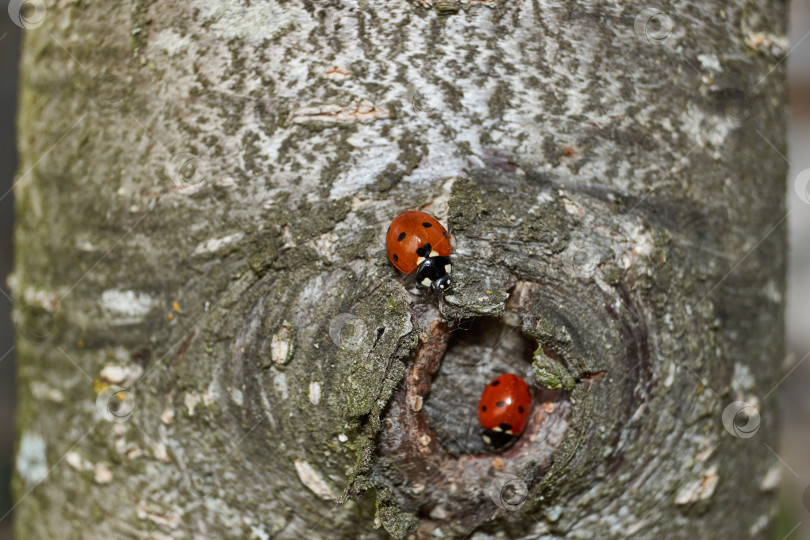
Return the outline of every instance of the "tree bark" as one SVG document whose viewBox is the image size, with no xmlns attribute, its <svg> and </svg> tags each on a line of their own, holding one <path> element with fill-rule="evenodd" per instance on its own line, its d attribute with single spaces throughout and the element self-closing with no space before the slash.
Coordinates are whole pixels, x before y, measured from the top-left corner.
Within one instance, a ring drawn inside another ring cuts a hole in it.
<svg viewBox="0 0 810 540">
<path fill-rule="evenodd" d="M 785 3 L 672 1 L 656 9 L 641 4 L 519 1 L 336 3 L 219 0 L 166 3 L 139 0 L 129 3 L 49 2 L 43 18 L 26 22 L 19 121 L 21 166 L 16 185 L 15 323 L 18 329 L 19 385 L 16 530 L 20 538 L 77 537 L 452 538 L 765 538 L 775 511 L 777 416 L 775 387 L 784 373 L 785 205 Z M 451 224 L 455 288 L 442 296 L 418 289 L 387 262 L 383 240 L 390 219 L 407 209 L 422 209 Z M 490 376 L 516 371 L 532 383 L 534 400 L 527 432 L 501 455 L 485 451 L 476 430 L 476 400 Z M 748 420 L 734 420 L 734 402 L 747 403 Z"/>
</svg>

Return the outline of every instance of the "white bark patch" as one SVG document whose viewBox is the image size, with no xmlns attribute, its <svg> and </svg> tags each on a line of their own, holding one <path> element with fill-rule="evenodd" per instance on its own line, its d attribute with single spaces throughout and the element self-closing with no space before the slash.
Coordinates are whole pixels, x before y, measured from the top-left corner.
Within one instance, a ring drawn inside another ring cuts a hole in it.
<svg viewBox="0 0 810 540">
<path fill-rule="evenodd" d="M 701 76 L 701 81 L 708 86 L 713 84 L 716 76 L 723 71 L 719 60 L 717 56 L 713 54 L 703 54 L 696 56 L 704 72 L 707 72 Z"/>
<path fill-rule="evenodd" d="M 646 404 L 641 404 L 636 410 L 634 413 L 633 417 L 631 418 L 631 422 L 639 420 L 643 415 L 646 409 Z"/>
<path fill-rule="evenodd" d="M 200 397 L 196 393 L 192 392 L 186 392 L 184 396 L 184 405 L 186 406 L 189 416 L 194 416 L 194 412 L 196 407 L 200 400 Z"/>
<path fill-rule="evenodd" d="M 162 31 L 154 35 L 150 40 L 149 47 L 159 49 L 164 51 L 170 56 L 186 51 L 191 46 L 192 42 L 190 38 L 182 35 L 170 28 Z"/>
<path fill-rule="evenodd" d="M 297 246 L 292 235 L 289 225 L 284 224 L 281 228 L 281 237 L 284 242 L 281 249 L 287 249 Z"/>
<path fill-rule="evenodd" d="M 703 69 L 712 73 L 718 73 L 722 71 L 721 65 L 716 55 L 712 54 L 703 54 L 696 56 L 701 65 Z"/>
<path fill-rule="evenodd" d="M 569 199 L 563 196 L 561 199 L 565 209 L 567 213 L 576 217 L 580 219 L 583 215 L 583 210 L 580 206 Z"/>
<path fill-rule="evenodd" d="M 323 499 L 330 500 L 337 500 L 337 495 L 326 482 L 321 474 L 316 471 L 310 464 L 305 461 L 299 460 L 295 460 L 295 467 L 299 477 L 303 484 L 317 495 Z"/>
<path fill-rule="evenodd" d="M 61 295 L 54 291 L 50 291 L 33 287 L 25 287 L 22 292 L 24 302 L 28 304 L 38 306 L 48 311 L 55 311 L 59 306 Z M 17 290 L 17 281 L 12 274 L 7 280 L 9 287 L 13 290 Z"/>
<path fill-rule="evenodd" d="M 106 464 L 102 463 L 97 463 L 94 468 L 94 481 L 99 484 L 107 484 L 113 481 L 113 473 Z"/>
<path fill-rule="evenodd" d="M 126 440 L 126 431 L 120 433 L 116 433 L 115 448 L 119 454 L 129 460 L 143 456 L 143 450 L 135 444 Z M 116 426 L 122 426 L 122 424 L 116 424 Z"/>
<path fill-rule="evenodd" d="M 446 224 L 449 216 L 449 201 L 452 195 L 452 188 L 456 180 L 456 176 L 451 176 L 448 180 L 443 183 L 440 194 L 433 199 L 426 211 L 434 216 L 438 220 Z"/>
<path fill-rule="evenodd" d="M 116 325 L 135 324 L 143 321 L 153 307 L 157 304 L 156 300 L 147 294 L 131 290 L 108 289 L 102 293 L 101 300 L 101 307 L 103 312 L 110 320 L 111 324 Z"/>
<path fill-rule="evenodd" d="M 197 3 L 204 18 L 212 20 L 211 31 L 225 39 L 240 38 L 254 45 L 260 44 L 265 40 L 271 40 L 275 36 L 295 22 L 304 23 L 308 21 L 309 17 L 303 9 L 294 5 L 286 5 L 282 8 L 277 1 L 267 0 L 260 2 L 245 3 L 239 0 L 209 0 L 209 1 Z"/>
<path fill-rule="evenodd" d="M 175 413 L 174 408 L 169 406 L 165 408 L 160 416 L 160 419 L 164 424 L 169 425 L 173 424 L 175 419 Z"/>
<path fill-rule="evenodd" d="M 60 403 L 64 401 L 64 396 L 61 390 L 52 387 L 46 383 L 39 381 L 32 381 L 29 386 L 32 394 L 35 398 L 41 400 L 46 399 L 55 403 Z"/>
<path fill-rule="evenodd" d="M 783 301 L 782 295 L 777 286 L 774 280 L 769 280 L 765 287 L 760 291 L 763 295 L 774 303 L 781 304 Z"/>
<path fill-rule="evenodd" d="M 36 433 L 24 432 L 20 440 L 16 461 L 16 467 L 19 474 L 27 486 L 32 486 L 44 480 L 48 473 L 48 467 L 46 455 L 46 446 L 43 437 Z"/>
<path fill-rule="evenodd" d="M 70 451 L 66 456 L 65 460 L 68 465 L 75 470 L 80 471 L 88 471 L 93 469 L 94 467 L 93 463 L 83 457 L 75 451 Z"/>
<path fill-rule="evenodd" d="M 723 156 L 723 146 L 733 126 L 733 121 L 721 115 L 714 117 L 706 116 L 694 106 L 688 106 L 681 117 L 684 131 L 691 134 L 695 143 L 705 150 L 715 159 L 720 160 Z M 685 156 L 670 172 L 674 173 L 692 165 Z"/>
<path fill-rule="evenodd" d="M 208 389 L 204 392 L 202 397 L 203 403 L 206 407 L 210 407 L 215 400 L 217 395 L 216 390 L 213 388 L 214 384 L 212 382 Z"/>
<path fill-rule="evenodd" d="M 107 464 L 101 462 L 94 464 L 76 452 L 73 451 L 68 453 L 65 459 L 69 466 L 78 471 L 94 471 L 94 481 L 99 484 L 105 484 L 110 483 L 113 479 L 113 475 Z"/>
<path fill-rule="evenodd" d="M 437 520 L 446 520 L 450 515 L 446 509 L 442 505 L 438 505 L 431 510 L 429 514 L 432 519 Z"/>
<path fill-rule="evenodd" d="M 765 50 L 780 56 L 787 51 L 790 43 L 788 37 L 784 35 L 777 35 L 766 33 L 755 32 L 750 34 L 746 38 L 746 42 L 751 48 L 759 50 Z"/>
<path fill-rule="evenodd" d="M 162 442 L 158 442 L 152 445 L 152 452 L 155 459 L 164 463 L 170 463 L 171 459 L 167 452 L 166 445 Z"/>
<path fill-rule="evenodd" d="M 101 379 L 111 384 L 125 386 L 130 386 L 143 374 L 143 369 L 139 364 L 119 365 L 108 364 L 100 371 L 99 375 Z"/>
<path fill-rule="evenodd" d="M 318 405 L 320 401 L 321 395 L 321 390 L 320 383 L 316 382 L 312 382 L 309 386 L 309 392 L 308 396 L 310 401 L 313 405 Z"/>
<path fill-rule="evenodd" d="M 749 529 L 749 537 L 753 538 L 757 537 L 762 530 L 772 521 L 772 517 L 767 515 L 763 515 L 758 518 L 751 526 Z"/>
<path fill-rule="evenodd" d="M 705 448 L 699 452 L 695 457 L 697 461 L 704 462 L 708 460 L 714 452 L 716 446 L 716 442 L 709 439 L 702 439 L 702 445 Z"/>
<path fill-rule="evenodd" d="M 731 387 L 737 396 L 744 396 L 754 388 L 756 384 L 756 381 L 750 369 L 747 364 L 736 362 L 734 365 L 734 370 L 731 382 Z M 752 403 L 754 405 L 758 404 Z"/>
<path fill-rule="evenodd" d="M 197 255 L 214 253 L 222 250 L 231 245 L 236 243 L 244 237 L 243 233 L 240 232 L 218 238 L 212 238 L 197 245 L 192 255 Z"/>
<path fill-rule="evenodd" d="M 294 350 L 294 345 L 291 324 L 285 320 L 279 330 L 273 335 L 271 343 L 271 356 L 273 361 L 277 364 L 286 364 L 292 357 Z"/>
<path fill-rule="evenodd" d="M 160 525 L 175 529 L 182 523 L 182 519 L 178 515 L 169 513 L 164 513 L 159 506 L 150 504 L 143 501 L 137 505 L 136 509 L 137 515 L 139 519 L 147 519 L 158 525 Z"/>
<path fill-rule="evenodd" d="M 622 268 L 626 270 L 637 264 L 642 263 L 652 254 L 655 246 L 654 241 L 649 232 L 642 224 L 633 224 L 627 232 L 629 244 L 629 248 L 622 254 L 620 259 Z"/>
<path fill-rule="evenodd" d="M 712 466 L 703 473 L 701 478 L 688 483 L 682 488 L 676 497 L 675 502 L 678 505 L 685 505 L 710 498 L 713 494 L 716 488 L 719 478 L 716 466 Z"/>
<path fill-rule="evenodd" d="M 360 122 L 368 122 L 383 118 L 388 118 L 390 114 L 387 108 L 377 106 L 367 100 L 363 100 L 348 105 L 328 104 L 317 106 L 302 107 L 293 111 L 288 119 L 289 122 L 299 124 L 311 123 L 320 124 L 348 124 Z"/>
<path fill-rule="evenodd" d="M 277 372 L 274 377 L 274 386 L 276 391 L 281 395 L 282 399 L 288 399 L 288 388 L 286 374 L 281 372 Z"/>
<path fill-rule="evenodd" d="M 312 243 L 317 253 L 323 258 L 330 261 L 335 262 L 339 259 L 335 257 L 335 247 L 339 240 L 339 236 L 331 232 L 327 232 L 314 239 Z"/>
<path fill-rule="evenodd" d="M 251 525 L 251 538 L 254 538 L 258 540 L 269 540 L 269 535 L 264 529 L 264 528 Z"/>
<path fill-rule="evenodd" d="M 780 464 L 776 463 L 768 470 L 762 479 L 759 486 L 761 491 L 766 492 L 772 491 L 780 486 L 782 477 L 782 470 Z"/>
<path fill-rule="evenodd" d="M 669 388 L 671 387 L 674 381 L 675 375 L 675 363 L 670 363 L 668 370 L 667 378 L 663 382 L 664 387 Z"/>
</svg>

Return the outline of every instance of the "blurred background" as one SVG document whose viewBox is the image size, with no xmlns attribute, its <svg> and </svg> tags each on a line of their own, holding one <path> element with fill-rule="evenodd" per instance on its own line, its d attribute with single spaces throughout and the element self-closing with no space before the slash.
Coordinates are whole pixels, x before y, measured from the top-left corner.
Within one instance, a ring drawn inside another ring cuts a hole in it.
<svg viewBox="0 0 810 540">
<path fill-rule="evenodd" d="M 810 204 L 801 200 L 794 190 L 795 180 L 800 172 L 810 168 L 810 43 L 810 0 L 793 0 L 791 7 L 790 50 L 787 60 L 791 88 L 790 129 L 790 151 L 785 158 L 790 164 L 790 173 L 786 183 L 788 206 L 792 209 L 788 221 L 791 250 L 787 296 L 788 346 L 792 358 L 787 365 L 794 366 L 780 387 L 784 404 L 784 425 L 782 446 L 777 451 L 783 464 L 782 504 L 774 536 L 775 540 L 810 538 L 810 396 L 810 304 L 801 301 L 810 299 Z M 12 267 L 13 195 L 10 191 L 17 164 L 14 125 L 17 98 L 17 74 L 21 31 L 7 15 L 7 0 L 0 0 L 0 145 L 0 540 L 12 539 L 10 527 L 11 515 L 3 518 L 12 507 L 8 485 L 10 480 L 14 451 L 15 356 L 10 317 L 11 305 L 6 279 Z"/>
<path fill-rule="evenodd" d="M 810 75 L 810 0 L 792 0 L 789 38 L 791 50 L 787 59 L 791 98 L 791 104 L 788 112 L 790 135 L 790 148 L 786 157 L 790 164 L 787 188 L 788 207 L 791 211 L 788 221 L 791 256 L 788 273 L 788 290 L 786 296 L 789 362 L 796 367 L 788 375 L 778 390 L 782 393 L 784 426 L 782 432 L 781 448 L 776 449 L 783 464 L 782 504 L 773 540 L 810 538 L 810 305 L 810 241 L 810 200 L 801 200 L 795 191 L 795 182 L 801 171 L 810 170 Z"/>
<path fill-rule="evenodd" d="M 9 193 L 17 163 L 17 157 L 14 134 L 14 121 L 17 99 L 17 73 L 21 30 L 8 17 L 7 0 L 0 0 L 0 96 L 0 518 L 12 508 L 9 488 L 14 446 L 14 425 L 13 414 L 16 397 L 15 386 L 15 358 L 10 316 L 11 308 L 7 279 L 12 263 L 13 194 Z M 10 525 L 11 515 L 0 521 L 0 540 L 8 540 L 12 538 Z"/>
</svg>

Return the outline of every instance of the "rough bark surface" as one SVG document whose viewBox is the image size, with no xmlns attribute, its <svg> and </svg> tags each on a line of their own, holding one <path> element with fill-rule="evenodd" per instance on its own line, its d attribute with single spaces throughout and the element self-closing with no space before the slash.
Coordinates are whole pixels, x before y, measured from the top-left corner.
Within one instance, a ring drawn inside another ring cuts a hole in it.
<svg viewBox="0 0 810 540">
<path fill-rule="evenodd" d="M 308 538 L 466 537 L 483 538 L 702 538 L 765 538 L 773 511 L 777 418 L 772 388 L 783 374 L 784 208 L 784 150 L 784 3 L 670 1 L 659 5 L 574 1 L 364 2 L 196 1 L 138 2 L 50 2 L 42 24 L 26 31 L 23 57 L 14 292 L 20 366 L 15 520 L 19 538 L 199 537 Z M 442 297 L 417 288 L 386 261 L 383 238 L 390 219 L 406 209 L 423 209 L 452 224 L 456 286 Z M 487 377 L 506 370 L 521 372 L 533 385 L 534 405 L 528 431 L 512 449 L 492 455 L 481 446 L 471 415 Z M 761 425 L 752 439 L 730 436 L 720 415 L 736 399 L 761 410 Z"/>
</svg>

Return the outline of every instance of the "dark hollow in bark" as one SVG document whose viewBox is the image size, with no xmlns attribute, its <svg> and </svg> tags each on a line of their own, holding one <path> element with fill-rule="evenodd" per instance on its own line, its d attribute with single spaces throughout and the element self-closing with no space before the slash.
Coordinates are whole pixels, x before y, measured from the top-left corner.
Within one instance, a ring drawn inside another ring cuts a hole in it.
<svg viewBox="0 0 810 540">
<path fill-rule="evenodd" d="M 523 335 L 519 328 L 505 323 L 502 318 L 483 317 L 460 321 L 455 328 L 451 329 L 447 347 L 424 402 L 424 416 L 442 446 L 453 455 L 486 453 L 487 449 L 482 441 L 477 417 L 478 401 L 485 385 L 496 376 L 505 373 L 516 373 L 529 382 L 533 397 L 533 405 L 540 408 L 545 401 L 551 401 L 554 397 L 545 395 L 537 383 L 533 384 L 534 374 L 531 366 L 533 355 L 538 346 L 535 341 Z M 479 384 L 470 384 L 478 378 Z"/>
</svg>

